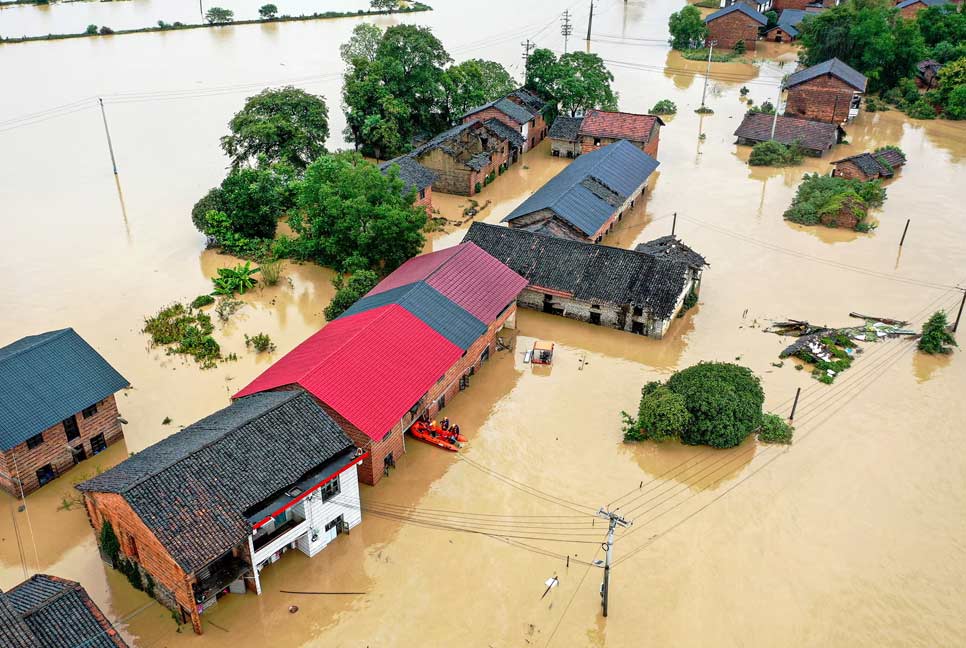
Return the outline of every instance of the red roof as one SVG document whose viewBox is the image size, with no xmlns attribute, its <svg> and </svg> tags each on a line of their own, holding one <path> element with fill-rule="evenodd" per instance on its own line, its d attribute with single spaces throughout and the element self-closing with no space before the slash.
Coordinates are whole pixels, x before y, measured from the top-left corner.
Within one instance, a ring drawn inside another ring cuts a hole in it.
<svg viewBox="0 0 966 648">
<path fill-rule="evenodd" d="M 663 122 L 658 116 L 618 112 L 610 112 L 592 109 L 585 114 L 578 135 L 585 136 L 619 139 L 626 139 L 630 141 L 648 143 L 652 128 L 656 122 L 663 126 Z"/>
<path fill-rule="evenodd" d="M 485 324 L 490 324 L 517 296 L 529 283 L 525 279 L 476 245 L 470 242 L 429 254 L 419 256 L 409 260 L 380 283 L 368 294 L 372 295 L 415 282 L 423 281 Z"/>
<path fill-rule="evenodd" d="M 282 358 L 233 397 L 237 398 L 289 385 L 299 385 L 344 417 L 373 440 L 380 440 L 462 355 L 463 351 L 399 305 L 392 304 L 333 321 Z"/>
</svg>

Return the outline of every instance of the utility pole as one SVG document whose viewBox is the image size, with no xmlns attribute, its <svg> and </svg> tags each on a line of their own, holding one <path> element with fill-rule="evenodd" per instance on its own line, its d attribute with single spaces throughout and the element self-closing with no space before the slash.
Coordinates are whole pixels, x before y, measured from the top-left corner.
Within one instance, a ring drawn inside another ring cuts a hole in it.
<svg viewBox="0 0 966 648">
<path fill-rule="evenodd" d="M 102 113 L 102 117 L 105 129 L 114 175 L 118 175 L 117 167 L 107 120 L 103 100 L 102 98 L 98 98 L 99 105 Z"/>
<path fill-rule="evenodd" d="M 952 328 L 952 332 L 956 334 L 958 327 L 964 308 L 966 305 L 966 289 L 963 289 L 963 298 L 959 307 L 958 313 L 954 324 Z"/>
<path fill-rule="evenodd" d="M 566 54 L 568 50 L 568 41 L 573 32 L 573 26 L 571 22 L 570 13 L 569 9 L 563 13 L 561 21 L 561 33 L 564 38 L 564 54 Z"/>
<path fill-rule="evenodd" d="M 672 226 L 672 230 L 671 235 L 674 236 L 675 234 L 676 226 L 677 214 L 675 211 L 673 214 Z"/>
<path fill-rule="evenodd" d="M 530 53 L 535 47 L 535 43 L 530 43 L 532 42 L 528 39 L 523 43 L 521 43 L 521 46 L 524 47 L 524 52 L 522 56 L 525 62 L 524 75 L 524 84 L 526 84 L 528 80 L 528 69 L 529 57 Z"/>
<path fill-rule="evenodd" d="M 706 93 L 710 71 L 713 48 L 716 43 L 716 40 L 708 41 L 709 48 L 707 65 L 706 70 L 706 74 L 702 94 L 701 109 L 705 109 L 705 103 Z"/>
<path fill-rule="evenodd" d="M 592 25 L 594 10 L 594 0 L 591 0 L 590 3 L 588 23 L 587 34 L 586 40 L 591 41 Z"/>
<path fill-rule="evenodd" d="M 607 618 L 608 612 L 609 580 L 610 568 L 614 538 L 614 531 L 617 526 L 626 527 L 632 524 L 614 512 L 606 511 L 602 506 L 597 513 L 597 517 L 608 520 L 609 524 L 606 546 L 606 550 L 603 580 L 601 588 L 602 606 L 603 616 Z"/>
<path fill-rule="evenodd" d="M 906 235 L 911 221 L 911 219 L 907 219 L 899 245 L 900 249 L 903 246 Z"/>
<path fill-rule="evenodd" d="M 774 109 L 773 123 L 772 124 L 770 139 L 774 140 L 777 123 L 777 118 L 779 114 L 779 109 L 781 102 L 781 98 L 783 90 L 784 82 L 784 78 L 778 88 L 778 92 Z"/>
</svg>

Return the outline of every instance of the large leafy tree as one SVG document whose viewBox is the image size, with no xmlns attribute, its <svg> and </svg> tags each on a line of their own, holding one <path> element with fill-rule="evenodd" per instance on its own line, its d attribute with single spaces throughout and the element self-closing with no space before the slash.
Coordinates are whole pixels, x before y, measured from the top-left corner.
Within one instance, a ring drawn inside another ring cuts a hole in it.
<svg viewBox="0 0 966 648">
<path fill-rule="evenodd" d="M 530 57 L 527 68 L 527 87 L 543 98 L 548 100 L 560 110 L 568 113 L 572 116 L 592 108 L 611 110 L 617 110 L 617 94 L 613 91 L 611 84 L 614 78 L 598 55 L 584 52 L 573 52 L 563 55 L 558 59 L 550 50 L 538 49 Z"/>
<path fill-rule="evenodd" d="M 327 321 L 331 321 L 339 317 L 359 299 L 375 287 L 379 281 L 379 277 L 375 272 L 368 270 L 361 270 L 354 273 L 348 278 L 344 275 L 337 275 L 332 281 L 336 291 L 331 302 L 324 310 L 324 314 Z"/>
<path fill-rule="evenodd" d="M 233 168 L 248 164 L 260 157 L 269 163 L 285 162 L 298 169 L 302 169 L 319 156 L 325 153 L 325 142 L 329 134 L 328 111 L 323 98 L 289 86 L 278 89 L 266 89 L 257 95 L 248 98 L 244 106 L 229 122 L 230 133 L 221 139 L 221 147 L 231 159 Z"/>
<path fill-rule="evenodd" d="M 357 59 L 370 63 L 375 60 L 378 47 L 384 31 L 379 27 L 371 23 L 359 23 L 353 30 L 353 34 L 348 41 L 340 45 L 340 55 L 347 67 L 351 67 Z"/>
<path fill-rule="evenodd" d="M 479 59 L 471 59 L 452 66 L 446 72 L 447 87 L 449 98 L 449 110 L 451 118 L 458 118 L 474 107 L 488 102 L 507 94 L 516 88 L 517 84 L 506 69 L 500 63 Z"/>
<path fill-rule="evenodd" d="M 670 15 L 668 23 L 671 44 L 673 49 L 682 50 L 690 49 L 702 46 L 708 33 L 707 27 L 703 20 L 700 10 L 695 5 L 687 5 L 681 10 Z"/>
<path fill-rule="evenodd" d="M 426 209 L 413 205 L 414 192 L 403 192 L 404 185 L 394 167 L 387 175 L 356 153 L 344 152 L 322 157 L 308 167 L 300 186 L 298 197 L 299 212 L 292 215 L 289 222 L 297 236 L 295 240 L 287 243 L 295 256 L 315 261 L 343 272 L 371 269 L 381 274 L 390 272 L 421 251 L 424 241 L 423 230 L 427 218 Z"/>
<path fill-rule="evenodd" d="M 232 231 L 245 238 L 270 239 L 274 237 L 278 219 L 287 208 L 285 177 L 269 166 L 261 168 L 240 168 L 231 171 L 222 182 L 218 196 L 222 209 L 229 217 Z"/>
<path fill-rule="evenodd" d="M 347 122 L 346 137 L 365 153 L 382 158 L 404 152 L 415 135 L 437 132 L 447 126 L 447 87 L 444 66 L 451 61 L 449 55 L 430 29 L 411 25 L 398 25 L 388 29 L 382 34 L 374 53 L 370 55 L 373 32 L 355 32 L 342 52 L 348 66 L 344 77 L 343 100 Z"/>
</svg>

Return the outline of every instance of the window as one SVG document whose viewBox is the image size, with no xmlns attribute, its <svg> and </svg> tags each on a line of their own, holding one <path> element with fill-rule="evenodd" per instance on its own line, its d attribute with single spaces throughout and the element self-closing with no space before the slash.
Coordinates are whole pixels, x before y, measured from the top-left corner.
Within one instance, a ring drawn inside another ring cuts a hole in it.
<svg viewBox="0 0 966 648">
<path fill-rule="evenodd" d="M 56 474 L 53 469 L 51 464 L 46 464 L 35 472 L 41 487 L 56 478 Z"/>
<path fill-rule="evenodd" d="M 482 363 L 486 362 L 489 358 L 490 349 L 488 345 L 483 351 L 480 357 L 480 362 Z"/>
<path fill-rule="evenodd" d="M 638 306 L 634 306 L 636 307 L 633 307 L 633 315 L 637 317 L 643 316 L 643 307 Z"/>
<path fill-rule="evenodd" d="M 288 519 L 288 511 L 286 510 L 273 517 L 274 527 L 277 529 L 286 523 Z"/>
<path fill-rule="evenodd" d="M 80 434 L 79 428 L 76 420 L 76 416 L 73 415 L 62 421 L 65 432 L 67 441 L 70 441 L 74 439 L 79 438 Z"/>
<path fill-rule="evenodd" d="M 424 188 L 419 190 L 419 199 L 421 200 L 425 199 L 426 195 L 426 189 Z"/>
<path fill-rule="evenodd" d="M 336 477 L 321 487 L 319 491 L 323 501 L 326 501 L 339 494 L 341 491 L 340 479 Z"/>
<path fill-rule="evenodd" d="M 598 312 L 591 312 L 589 317 L 589 321 L 591 324 L 600 325 L 601 323 L 601 314 Z"/>
<path fill-rule="evenodd" d="M 634 321 L 632 324 L 632 333 L 639 334 L 644 334 L 644 326 L 643 322 L 638 321 Z"/>
<path fill-rule="evenodd" d="M 87 419 L 97 413 L 97 403 L 82 410 L 82 414 L 83 418 Z"/>
<path fill-rule="evenodd" d="M 92 437 L 90 442 L 91 448 L 91 454 L 95 455 L 101 452 L 106 449 L 107 445 L 103 434 L 99 434 L 93 437 Z"/>
<path fill-rule="evenodd" d="M 437 402 L 438 410 L 442 410 L 445 408 L 446 402 L 445 394 L 444 394 L 439 397 L 439 398 Z"/>
<path fill-rule="evenodd" d="M 127 534 L 128 553 L 129 557 L 137 560 L 139 557 L 138 549 L 136 539 L 132 534 Z"/>
<path fill-rule="evenodd" d="M 43 433 L 40 433 L 27 439 L 26 441 L 28 449 L 33 449 L 38 447 L 44 443 Z"/>
<path fill-rule="evenodd" d="M 601 139 L 596 137 L 594 139 L 594 145 L 596 146 L 600 146 L 601 142 Z"/>
</svg>

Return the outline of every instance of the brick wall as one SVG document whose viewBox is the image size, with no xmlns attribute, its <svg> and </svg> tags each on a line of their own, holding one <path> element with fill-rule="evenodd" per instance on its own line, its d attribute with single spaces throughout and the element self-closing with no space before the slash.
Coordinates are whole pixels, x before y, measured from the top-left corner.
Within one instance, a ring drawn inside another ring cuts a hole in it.
<svg viewBox="0 0 966 648">
<path fill-rule="evenodd" d="M 854 88 L 836 77 L 828 74 L 791 87 L 787 93 L 786 114 L 791 116 L 832 123 L 841 123 L 847 120 L 852 97 L 855 92 Z"/>
<path fill-rule="evenodd" d="M 25 441 L 0 455 L 0 472 L 22 479 L 24 492 L 29 493 L 38 489 L 40 485 L 37 475 L 37 470 L 49 463 L 58 476 L 75 465 L 71 448 L 83 448 L 84 456 L 89 458 L 93 454 L 90 442 L 92 437 L 103 434 L 107 446 L 124 437 L 119 420 L 115 396 L 111 395 L 96 404 L 97 412 L 85 419 L 80 411 L 74 416 L 81 436 L 68 442 L 63 423 L 59 423 L 42 432 L 44 443 L 30 450 Z M 19 496 L 19 486 L 4 477 L 0 477 L 0 487 L 15 496 Z"/>
<path fill-rule="evenodd" d="M 432 186 L 429 186 L 424 189 L 424 193 L 422 198 L 420 198 L 418 192 L 414 205 L 421 206 L 425 208 L 427 215 L 431 215 L 433 210 L 432 197 Z"/>
<path fill-rule="evenodd" d="M 490 119 L 495 119 L 503 123 L 514 130 L 522 134 L 522 124 L 512 119 L 501 111 L 493 107 L 489 108 L 465 117 L 462 123 L 467 123 L 472 121 L 479 120 L 484 122 Z"/>
<path fill-rule="evenodd" d="M 121 552 L 126 558 L 135 560 L 153 579 L 162 588 L 156 588 L 155 597 L 168 608 L 177 612 L 180 607 L 192 615 L 192 623 L 196 632 L 201 633 L 200 617 L 197 613 L 191 584 L 194 578 L 183 571 L 150 529 L 145 525 L 121 495 L 110 493 L 89 493 L 84 493 L 84 500 L 90 522 L 98 539 L 103 522 L 109 520 L 121 544 Z"/>
<path fill-rule="evenodd" d="M 767 33 L 767 40 L 775 42 L 788 43 L 794 40 L 792 36 L 779 27 L 776 27 Z"/>
<path fill-rule="evenodd" d="M 633 141 L 629 140 L 640 149 L 652 157 L 657 158 L 659 143 L 659 133 L 660 125 L 656 123 L 655 124 L 647 142 Z M 612 138 L 597 138 L 590 136 L 582 136 L 579 141 L 580 152 L 584 154 L 613 143 L 619 140 Z M 599 144 L 595 143 L 599 140 Z"/>
<path fill-rule="evenodd" d="M 743 40 L 747 50 L 752 52 L 756 49 L 758 30 L 761 25 L 750 17 L 739 11 L 733 11 L 726 15 L 715 19 L 707 23 L 708 31 L 708 40 L 717 40 L 716 47 L 724 49 L 733 49 L 738 42 Z"/>
<path fill-rule="evenodd" d="M 846 161 L 836 165 L 832 175 L 839 177 L 864 181 L 868 181 L 874 179 L 867 175 L 852 161 Z"/>
<path fill-rule="evenodd" d="M 926 8 L 926 5 L 920 2 L 916 3 L 900 9 L 900 16 L 906 20 L 915 20 L 918 12 Z"/>
<path fill-rule="evenodd" d="M 789 9 L 805 10 L 809 4 L 810 4 L 815 0 L 774 0 L 772 10 L 780 13 L 782 10 Z"/>
</svg>

